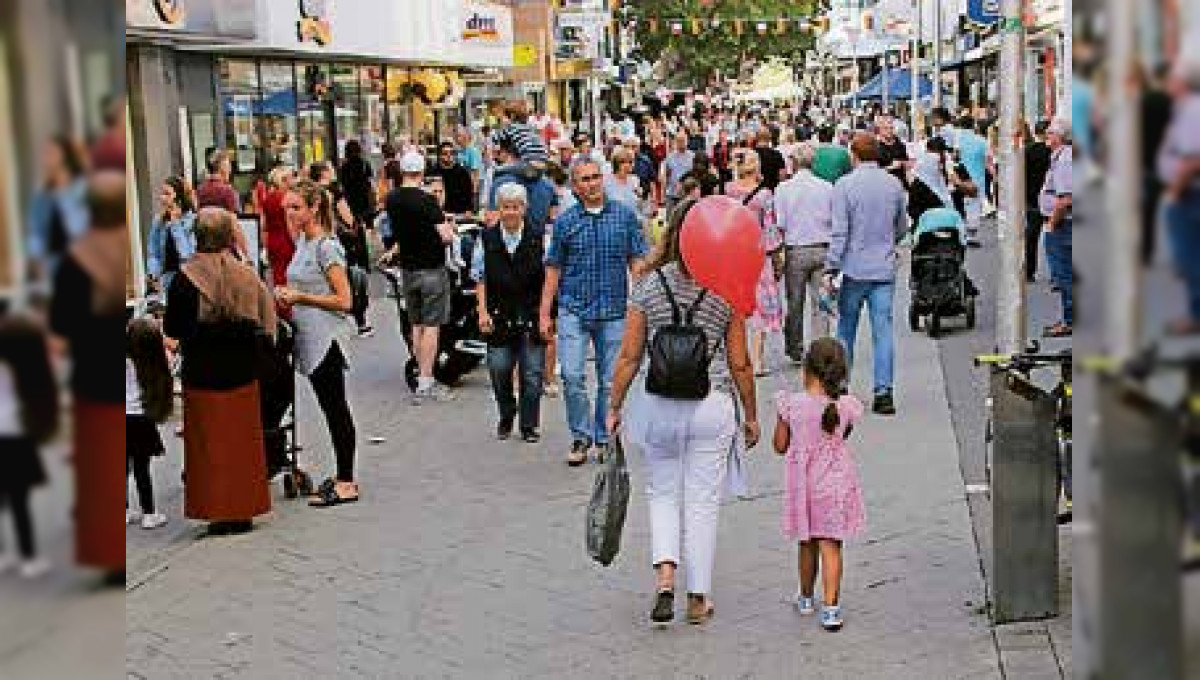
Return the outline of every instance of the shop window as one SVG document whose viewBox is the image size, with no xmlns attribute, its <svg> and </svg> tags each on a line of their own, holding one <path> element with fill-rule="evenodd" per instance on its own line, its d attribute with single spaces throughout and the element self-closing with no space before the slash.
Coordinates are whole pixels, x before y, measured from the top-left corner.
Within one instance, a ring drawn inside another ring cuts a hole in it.
<svg viewBox="0 0 1200 680">
<path fill-rule="evenodd" d="M 300 163 L 299 148 L 299 130 L 295 76 L 292 64 L 288 62 L 281 63 L 265 62 L 261 64 L 262 96 L 260 127 L 264 141 L 265 171 L 280 165 L 298 168 Z"/>
<path fill-rule="evenodd" d="M 384 68 L 379 65 L 359 66 L 360 106 L 358 137 L 363 145 L 365 153 L 372 166 L 378 169 L 382 164 L 382 145 L 387 139 L 387 131 L 385 127 L 386 112 Z"/>
<path fill-rule="evenodd" d="M 233 184 L 240 194 L 246 195 L 253 183 L 253 175 L 260 167 L 258 155 L 262 146 L 259 132 L 256 128 L 255 117 L 261 109 L 260 88 L 257 62 L 225 60 L 221 62 L 220 73 L 221 106 L 225 122 L 223 146 L 231 155 L 234 173 Z M 207 149 L 201 160 L 201 165 L 207 160 Z"/>
<path fill-rule="evenodd" d="M 335 64 L 330 67 L 331 77 L 331 85 L 330 94 L 333 104 L 335 116 L 335 126 L 337 141 L 337 157 L 339 161 L 345 156 L 344 151 L 346 143 L 351 139 L 359 139 L 361 127 L 361 101 L 357 66 L 344 64 Z"/>
<path fill-rule="evenodd" d="M 298 63 L 296 69 L 298 91 L 298 109 L 300 136 L 300 153 L 304 166 L 319 161 L 331 160 L 332 156 L 330 145 L 332 137 L 332 108 L 330 94 L 330 76 L 328 66 L 323 64 L 307 63 Z"/>
<path fill-rule="evenodd" d="M 414 141 L 413 116 L 413 101 L 411 73 L 408 69 L 388 67 L 386 71 L 385 97 L 387 106 L 388 138 L 397 148 Z"/>
</svg>

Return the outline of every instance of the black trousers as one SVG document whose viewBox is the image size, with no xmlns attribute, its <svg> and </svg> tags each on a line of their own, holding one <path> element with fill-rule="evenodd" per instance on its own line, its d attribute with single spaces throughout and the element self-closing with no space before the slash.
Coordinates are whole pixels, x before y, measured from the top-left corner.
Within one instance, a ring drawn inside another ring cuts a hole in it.
<svg viewBox="0 0 1200 680">
<path fill-rule="evenodd" d="M 336 479 L 340 482 L 353 482 L 356 450 L 356 429 L 346 397 L 345 382 L 345 371 L 347 364 L 339 345 L 335 341 L 320 365 L 309 377 L 320 407 L 324 415 L 334 448 L 336 461 Z"/>
<path fill-rule="evenodd" d="M 150 467 L 151 458 L 147 456 L 127 456 L 127 478 L 132 475 L 135 481 L 140 509 L 145 514 L 151 514 L 155 512 L 154 490 Z"/>
<path fill-rule="evenodd" d="M 1045 218 L 1038 209 L 1027 209 L 1027 221 L 1025 233 L 1025 275 L 1028 280 L 1032 280 L 1036 275 L 1038 266 L 1039 248 Z"/>
<path fill-rule="evenodd" d="M 0 511 L 7 507 L 12 514 L 16 536 L 18 550 L 21 557 L 26 560 L 33 559 L 36 555 L 36 545 L 32 514 L 30 509 L 28 488 L 12 488 L 5 491 L 0 491 Z"/>
<path fill-rule="evenodd" d="M 1156 253 L 1159 209 L 1164 186 L 1152 172 L 1146 172 L 1143 183 L 1142 202 L 1142 262 L 1146 265 L 1152 264 Z"/>
</svg>

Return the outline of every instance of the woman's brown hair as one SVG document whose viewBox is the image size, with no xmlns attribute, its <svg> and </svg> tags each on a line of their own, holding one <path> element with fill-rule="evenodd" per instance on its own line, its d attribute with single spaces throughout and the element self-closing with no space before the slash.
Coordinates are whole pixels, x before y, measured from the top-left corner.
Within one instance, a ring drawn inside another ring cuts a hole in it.
<svg viewBox="0 0 1200 680">
<path fill-rule="evenodd" d="M 822 429 L 828 434 L 835 434 L 840 423 L 840 417 L 837 403 L 839 398 L 846 393 L 846 382 L 848 375 L 848 366 L 845 348 L 839 340 L 831 337 L 824 337 L 816 340 L 811 344 L 804 357 L 804 369 L 807 375 L 818 381 L 824 393 L 832 400 L 823 411 L 821 422 Z"/>
<path fill-rule="evenodd" d="M 333 209 L 331 195 L 327 190 L 312 180 L 300 180 L 290 190 L 297 193 L 308 207 L 315 210 L 318 219 L 326 231 L 332 233 L 333 229 Z"/>
<path fill-rule="evenodd" d="M 49 440 L 57 431 L 59 423 L 59 404 L 57 387 L 51 367 L 45 335 L 42 328 L 23 316 L 0 317 L 0 363 L 7 363 L 12 373 L 25 436 L 39 443 Z"/>
<path fill-rule="evenodd" d="M 154 423 L 162 423 L 170 417 L 173 409 L 173 394 L 174 382 L 167 361 L 163 336 L 157 321 L 147 317 L 136 317 L 127 324 L 126 355 L 133 363 L 141 393 L 142 406 L 145 416 Z"/>
<path fill-rule="evenodd" d="M 649 270 L 658 269 L 668 264 L 675 263 L 683 275 L 688 278 L 692 278 L 682 254 L 681 241 L 681 234 L 688 212 L 695 206 L 698 201 L 692 197 L 679 202 L 668 216 L 666 228 L 662 241 L 650 263 Z"/>
</svg>

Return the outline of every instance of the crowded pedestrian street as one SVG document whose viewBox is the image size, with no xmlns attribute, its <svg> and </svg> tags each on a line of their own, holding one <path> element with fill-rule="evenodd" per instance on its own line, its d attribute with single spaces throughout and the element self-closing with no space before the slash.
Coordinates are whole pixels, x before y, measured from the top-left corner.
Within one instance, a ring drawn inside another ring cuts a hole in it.
<svg viewBox="0 0 1200 680">
<path fill-rule="evenodd" d="M 145 680 L 344 678 L 384 680 L 804 680 L 1200 680 L 1200 126 L 1200 9 L 1178 0 L 126 0 L 123 16 L 85 0 L 0 3 L 0 138 L 14 141 L 0 153 L 0 680 L 125 677 Z M 118 328 L 125 329 L 124 426 L 114 382 Z"/>
</svg>

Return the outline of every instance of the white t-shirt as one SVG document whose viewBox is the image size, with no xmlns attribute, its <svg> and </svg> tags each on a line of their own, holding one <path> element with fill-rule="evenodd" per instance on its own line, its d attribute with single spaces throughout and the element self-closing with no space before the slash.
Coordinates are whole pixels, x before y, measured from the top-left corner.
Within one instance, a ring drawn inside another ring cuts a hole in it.
<svg viewBox="0 0 1200 680">
<path fill-rule="evenodd" d="M 142 400 L 142 391 L 137 379 L 136 369 L 134 364 L 130 358 L 126 357 L 125 362 L 126 378 L 126 415 L 144 415 L 144 410 Z"/>
<path fill-rule="evenodd" d="M 21 421 L 20 412 L 20 405 L 14 376 L 8 364 L 0 361 L 0 438 L 7 437 L 20 437 L 24 435 L 24 428 Z"/>
</svg>

